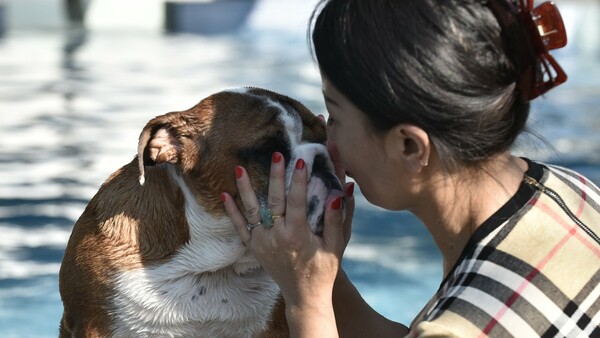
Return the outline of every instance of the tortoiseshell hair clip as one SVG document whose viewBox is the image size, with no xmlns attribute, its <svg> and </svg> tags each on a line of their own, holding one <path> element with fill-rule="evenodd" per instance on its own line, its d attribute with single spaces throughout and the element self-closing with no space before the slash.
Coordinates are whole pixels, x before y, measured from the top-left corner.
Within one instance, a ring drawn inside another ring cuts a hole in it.
<svg viewBox="0 0 600 338">
<path fill-rule="evenodd" d="M 507 48 L 519 73 L 521 97 L 524 102 L 530 101 L 566 81 L 568 76 L 548 51 L 561 48 L 567 45 L 567 37 L 563 21 L 559 11 L 553 2 L 545 2 L 534 8 L 534 0 L 517 0 L 518 8 L 512 0 L 489 0 L 488 4 L 494 13 L 499 22 L 503 32 L 507 38 Z"/>
</svg>

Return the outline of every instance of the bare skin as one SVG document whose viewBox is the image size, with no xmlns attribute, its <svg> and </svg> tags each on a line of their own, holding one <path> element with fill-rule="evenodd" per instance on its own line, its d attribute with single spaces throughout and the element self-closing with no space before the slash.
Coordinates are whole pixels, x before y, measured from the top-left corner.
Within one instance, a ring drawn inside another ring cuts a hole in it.
<svg viewBox="0 0 600 338">
<path fill-rule="evenodd" d="M 431 233 L 444 259 L 444 276 L 452 268 L 470 237 L 479 226 L 515 194 L 527 168 L 526 162 L 506 152 L 493 157 L 478 170 L 462 169 L 449 172 L 443 169 L 439 157 L 426 132 L 415 125 L 401 123 L 385 133 L 379 133 L 371 129 L 365 115 L 323 78 L 323 92 L 330 117 L 328 123 L 328 149 L 336 167 L 336 172 L 343 182 L 347 172 L 360 185 L 362 193 L 371 203 L 390 210 L 409 210 L 417 216 Z M 246 228 L 247 222 L 254 223 L 260 219 L 257 213 L 247 211 L 258 210 L 258 203 L 245 172 L 237 181 L 247 215 L 237 209 L 230 195 L 225 195 L 225 207 L 243 240 L 280 287 L 286 302 L 286 314 L 292 337 L 367 337 L 404 336 L 409 332 L 407 327 L 389 320 L 379 314 L 366 303 L 340 267 L 342 256 L 349 239 L 354 205 L 350 184 L 346 184 L 347 212 L 345 216 L 336 207 L 336 197 L 327 203 L 323 238 L 313 235 L 307 226 L 306 213 L 306 170 L 298 167 L 294 172 L 290 191 L 286 199 L 283 164 L 273 162 L 271 170 L 269 201 L 274 215 L 286 215 L 277 219 L 272 229 L 257 227 L 250 233 Z"/>
</svg>

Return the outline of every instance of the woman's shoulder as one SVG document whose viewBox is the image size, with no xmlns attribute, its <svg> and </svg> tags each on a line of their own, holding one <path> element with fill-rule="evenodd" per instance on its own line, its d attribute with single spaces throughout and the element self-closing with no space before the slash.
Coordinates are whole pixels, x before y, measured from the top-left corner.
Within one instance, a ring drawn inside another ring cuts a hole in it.
<svg viewBox="0 0 600 338">
<path fill-rule="evenodd" d="M 543 235 L 549 232 L 558 236 L 564 235 L 575 238 L 576 242 L 585 243 L 587 247 L 598 249 L 600 245 L 600 189 L 588 178 L 576 171 L 556 165 L 534 163 L 544 167 L 544 173 L 542 177 L 529 183 L 537 190 L 536 195 L 529 203 L 532 211 L 524 217 L 523 223 L 532 223 L 528 228 L 537 229 Z M 591 251 L 598 253 L 597 249 Z"/>
<path fill-rule="evenodd" d="M 470 336 L 483 333 L 492 336 L 540 336 L 564 328 L 585 334 L 597 329 L 590 319 L 598 316 L 599 308 L 589 305 L 597 302 L 600 277 L 600 245 L 580 224 L 596 234 L 600 233 L 599 226 L 598 188 L 583 176 L 569 169 L 539 163 L 531 162 L 534 170 L 527 171 L 537 183 L 527 183 L 523 189 L 530 189 L 523 204 L 500 224 L 490 229 L 480 236 L 441 285 L 439 290 L 411 327 L 413 336 L 428 336 L 428 332 L 447 330 L 449 335 Z"/>
<path fill-rule="evenodd" d="M 580 173 L 572 169 L 557 165 L 545 164 L 548 173 L 541 183 L 548 189 L 552 190 L 550 193 L 554 192 L 557 197 L 560 197 L 573 214 L 583 222 L 588 223 L 592 226 L 600 223 L 600 190 L 596 184 Z M 555 203 L 561 204 L 555 200 Z"/>
</svg>

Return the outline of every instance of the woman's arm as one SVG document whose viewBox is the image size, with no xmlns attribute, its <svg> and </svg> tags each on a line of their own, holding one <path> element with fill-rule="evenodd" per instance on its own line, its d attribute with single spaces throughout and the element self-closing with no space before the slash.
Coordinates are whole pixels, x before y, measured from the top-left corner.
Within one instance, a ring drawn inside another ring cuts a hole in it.
<svg viewBox="0 0 600 338">
<path fill-rule="evenodd" d="M 337 274 L 334 285 L 332 297 L 336 323 L 340 337 L 402 337 L 408 334 L 408 328 L 401 324 L 389 320 L 370 307 L 364 300 L 356 288 L 349 279 L 345 272 L 341 267 Z M 339 152 L 336 145 L 329 140 L 327 147 L 332 159 L 336 173 L 341 182 L 344 182 L 347 205 L 346 215 L 343 225 L 344 243 L 345 241 L 344 249 L 350 242 L 352 222 L 355 206 L 354 193 L 354 183 L 346 183 L 346 178 L 345 171 L 340 161 Z M 324 117 L 320 115 L 319 117 L 324 122 Z"/>
<path fill-rule="evenodd" d="M 290 333 L 290 337 L 305 337 L 309 338 L 316 337 L 322 337 L 327 338 L 332 337 L 339 337 L 336 324 L 331 298 L 327 299 L 314 299 L 302 305 L 290 304 L 286 304 L 286 316 Z"/>
<path fill-rule="evenodd" d="M 344 271 L 340 269 L 336 278 L 333 291 L 333 303 L 337 327 L 340 337 L 359 337 L 363 338 L 368 337 L 404 337 L 409 331 L 407 327 L 399 323 L 394 322 L 386 318 L 370 307 L 362 297 L 356 288 L 351 282 Z"/>
<path fill-rule="evenodd" d="M 316 297 L 306 302 L 302 305 L 292 304 L 286 304 L 286 315 L 291 337 L 353 337 L 362 338 L 375 337 L 379 338 L 386 337 L 403 337 L 409 333 L 408 328 L 402 324 L 391 321 L 372 309 L 364 300 L 342 269 L 340 269 L 334 285 L 332 297 Z M 328 300 L 332 299 L 333 303 Z"/>
</svg>

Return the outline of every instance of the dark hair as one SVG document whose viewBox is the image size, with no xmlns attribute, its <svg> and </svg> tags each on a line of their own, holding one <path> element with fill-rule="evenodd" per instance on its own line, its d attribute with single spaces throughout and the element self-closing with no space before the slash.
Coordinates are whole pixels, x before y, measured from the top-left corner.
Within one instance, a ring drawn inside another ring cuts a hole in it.
<svg viewBox="0 0 600 338">
<path fill-rule="evenodd" d="M 483 0 L 324 0 L 313 12 L 309 32 L 312 36 L 313 53 L 324 76 L 359 109 L 365 113 L 376 130 L 385 131 L 401 123 L 412 123 L 424 129 L 429 135 L 445 166 L 450 169 L 459 166 L 476 167 L 481 162 L 508 149 L 524 128 L 529 112 L 529 104 L 521 100 L 516 83 L 518 74 L 505 51 L 501 28 L 494 15 Z"/>
</svg>

